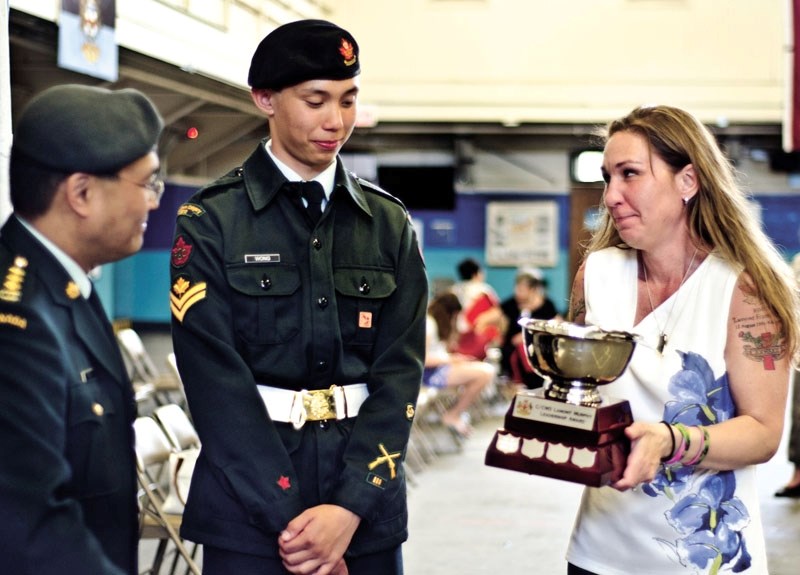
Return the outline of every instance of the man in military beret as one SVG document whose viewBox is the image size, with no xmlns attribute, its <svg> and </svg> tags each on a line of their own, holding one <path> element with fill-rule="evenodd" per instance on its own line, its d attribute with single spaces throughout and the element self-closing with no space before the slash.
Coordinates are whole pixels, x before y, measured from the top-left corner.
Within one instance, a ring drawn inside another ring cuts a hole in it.
<svg viewBox="0 0 800 575">
<path fill-rule="evenodd" d="M 137 575 L 138 512 L 133 429 L 135 406 L 132 389 L 109 322 L 87 273 L 96 266 L 123 258 L 141 249 L 149 211 L 157 207 L 163 184 L 158 178 L 159 160 L 155 148 L 164 123 L 153 105 L 141 92 L 68 85 L 51 88 L 34 97 L 18 118 L 10 156 L 10 190 L 14 211 L 0 231 L 0 513 L 0 569 L 3 573 L 49 575 L 79 574 Z"/>
<path fill-rule="evenodd" d="M 400 546 L 407 536 L 407 509 L 403 462 L 421 379 L 424 350 L 427 283 L 423 262 L 407 210 L 397 199 L 346 170 L 337 154 L 355 128 L 361 54 L 353 36 L 333 23 L 307 19 L 279 27 L 263 39 L 253 55 L 249 76 L 253 101 L 266 117 L 270 134 L 242 165 L 204 188 L 179 209 L 172 256 L 171 304 L 174 348 L 189 404 L 202 444 L 183 518 L 182 535 L 204 545 L 204 574 L 312 574 L 391 575 L 403 572 Z"/>
</svg>

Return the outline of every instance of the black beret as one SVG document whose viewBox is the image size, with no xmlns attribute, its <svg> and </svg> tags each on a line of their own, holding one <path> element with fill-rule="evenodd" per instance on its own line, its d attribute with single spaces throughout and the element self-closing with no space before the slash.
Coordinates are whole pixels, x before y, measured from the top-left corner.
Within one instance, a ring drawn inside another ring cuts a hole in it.
<svg viewBox="0 0 800 575">
<path fill-rule="evenodd" d="M 33 98 L 20 115 L 12 141 L 12 155 L 19 154 L 52 169 L 70 173 L 81 172 L 100 174 L 111 174 L 149 153 L 156 145 L 163 127 L 163 120 L 150 100 L 142 93 L 133 89 L 113 91 L 103 88 L 78 85 L 60 85 L 45 90 Z"/>
<path fill-rule="evenodd" d="M 267 35 L 260 43 L 253 56 L 247 81 L 251 87 L 278 90 L 313 79 L 342 80 L 352 78 L 360 73 L 359 51 L 357 43 L 350 33 L 332 23 L 321 20 L 301 20 L 282 25 Z"/>
</svg>

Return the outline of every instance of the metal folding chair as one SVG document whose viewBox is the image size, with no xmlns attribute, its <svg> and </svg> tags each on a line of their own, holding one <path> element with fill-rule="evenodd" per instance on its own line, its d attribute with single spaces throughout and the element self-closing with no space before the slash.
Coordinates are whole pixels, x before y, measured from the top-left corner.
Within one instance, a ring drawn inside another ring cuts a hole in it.
<svg viewBox="0 0 800 575">
<path fill-rule="evenodd" d="M 174 573 L 178 563 L 178 557 L 182 558 L 187 567 L 186 574 L 201 575 L 201 571 L 194 558 L 194 552 L 189 551 L 179 533 L 182 518 L 181 514 L 166 513 L 163 508 L 166 495 L 157 479 L 161 469 L 168 464 L 173 448 L 162 428 L 153 417 L 138 417 L 134 423 L 136 438 L 137 474 L 140 491 L 140 539 L 158 539 L 157 550 L 151 566 L 144 573 L 150 575 L 159 575 L 169 544 L 174 545 L 176 556 L 169 573 Z"/>
<path fill-rule="evenodd" d="M 156 405 L 163 405 L 175 402 L 185 406 L 185 397 L 180 378 L 171 369 L 166 372 L 159 372 L 145 347 L 142 340 L 137 332 L 131 328 L 125 328 L 117 331 L 116 336 L 121 349 L 129 367 L 129 374 L 135 389 L 149 390 Z"/>
</svg>

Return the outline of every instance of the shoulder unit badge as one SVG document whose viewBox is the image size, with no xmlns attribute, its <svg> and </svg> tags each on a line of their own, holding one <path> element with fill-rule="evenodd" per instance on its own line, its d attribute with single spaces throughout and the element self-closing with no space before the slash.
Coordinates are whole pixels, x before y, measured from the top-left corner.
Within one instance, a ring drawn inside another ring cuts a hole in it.
<svg viewBox="0 0 800 575">
<path fill-rule="evenodd" d="M 205 214 L 205 210 L 198 205 L 191 203 L 184 203 L 179 207 L 177 212 L 177 216 L 184 216 L 191 217 L 200 216 Z"/>
</svg>

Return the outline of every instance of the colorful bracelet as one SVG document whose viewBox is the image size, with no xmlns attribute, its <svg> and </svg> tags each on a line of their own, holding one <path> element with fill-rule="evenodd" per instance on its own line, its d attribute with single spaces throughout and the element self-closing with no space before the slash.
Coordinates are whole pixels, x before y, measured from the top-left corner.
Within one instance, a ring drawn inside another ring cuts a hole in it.
<svg viewBox="0 0 800 575">
<path fill-rule="evenodd" d="M 701 444 L 697 452 L 693 458 L 685 464 L 687 465 L 699 465 L 707 456 L 710 446 L 710 436 L 708 430 L 703 426 L 698 426 L 702 434 Z"/>
<path fill-rule="evenodd" d="M 679 463 L 689 449 L 691 444 L 691 440 L 689 431 L 683 423 L 675 423 L 674 426 L 681 434 L 681 441 L 677 449 L 672 458 L 665 462 L 665 465 L 673 465 Z"/>
<path fill-rule="evenodd" d="M 671 448 L 668 455 L 661 458 L 661 463 L 665 463 L 672 458 L 676 448 L 676 444 L 675 435 L 672 426 L 668 422 L 662 420 L 660 423 L 664 424 L 667 428 L 671 439 Z"/>
</svg>

